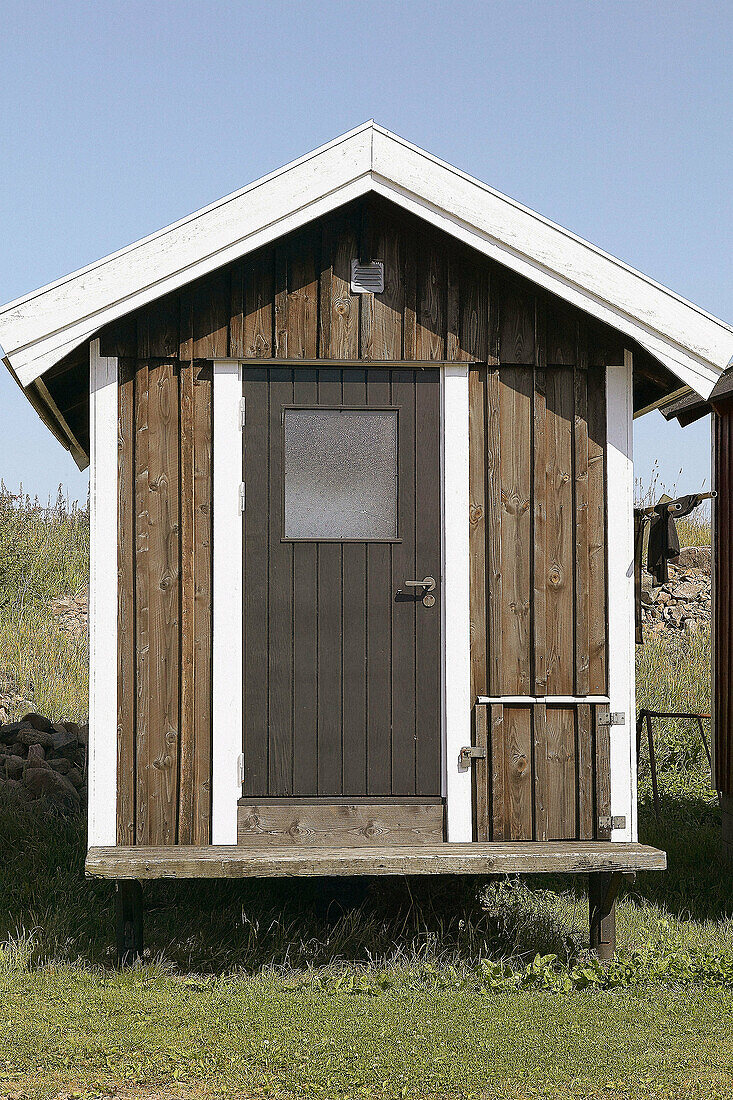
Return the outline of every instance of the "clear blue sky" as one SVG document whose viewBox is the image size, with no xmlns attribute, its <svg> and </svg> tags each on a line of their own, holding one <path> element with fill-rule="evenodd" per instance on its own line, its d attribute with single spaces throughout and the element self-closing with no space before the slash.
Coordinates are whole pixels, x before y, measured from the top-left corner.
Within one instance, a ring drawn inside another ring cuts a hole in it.
<svg viewBox="0 0 733 1100">
<path fill-rule="evenodd" d="M 3 54 L 0 69 L 0 301 L 6 302 L 186 215 L 371 117 L 618 256 L 727 321 L 733 320 L 731 180 L 731 41 L 733 6 L 725 2 L 455 2 L 225 2 L 152 0 L 36 3 L 3 0 Z M 86 498 L 86 477 L 47 433 L 4 370 L 0 376 L 0 476 L 45 498 L 62 481 L 73 497 Z M 637 424 L 637 474 L 647 483 L 656 457 L 664 484 L 693 489 L 709 474 L 707 422 L 681 433 L 655 413 Z"/>
</svg>

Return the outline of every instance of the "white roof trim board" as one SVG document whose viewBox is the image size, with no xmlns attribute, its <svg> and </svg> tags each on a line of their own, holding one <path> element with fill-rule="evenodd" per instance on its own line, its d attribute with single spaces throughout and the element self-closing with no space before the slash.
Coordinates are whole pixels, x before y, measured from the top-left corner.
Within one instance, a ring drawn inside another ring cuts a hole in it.
<svg viewBox="0 0 733 1100">
<path fill-rule="evenodd" d="M 370 191 L 378 193 L 637 341 L 697 393 L 707 399 L 719 376 L 733 358 L 733 328 L 563 228 L 376 125 L 370 121 L 292 163 L 184 219 L 0 309 L 0 341 L 22 384 L 27 386 L 104 325 Z"/>
</svg>

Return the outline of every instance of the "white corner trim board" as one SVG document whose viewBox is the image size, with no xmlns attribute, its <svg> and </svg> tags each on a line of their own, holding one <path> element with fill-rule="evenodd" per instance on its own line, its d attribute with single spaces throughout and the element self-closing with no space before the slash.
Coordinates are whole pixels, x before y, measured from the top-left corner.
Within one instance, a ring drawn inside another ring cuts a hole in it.
<svg viewBox="0 0 733 1100">
<path fill-rule="evenodd" d="M 89 712 L 89 783 L 88 846 L 112 845 L 116 843 L 117 787 L 117 701 L 118 664 L 117 641 L 118 607 L 117 593 L 118 573 L 118 501 L 117 496 L 118 460 L 118 358 L 99 356 L 99 340 L 92 340 L 90 347 L 90 578 L 89 605 L 90 655 Z"/>
<path fill-rule="evenodd" d="M 239 757 L 242 751 L 243 707 L 243 517 L 240 510 L 240 490 L 243 474 L 243 435 L 240 417 L 240 402 L 242 395 L 241 369 L 235 360 L 214 361 L 213 566 L 212 761 L 212 844 L 237 844 L 237 804 L 242 791 L 239 776 Z"/>
<path fill-rule="evenodd" d="M 632 841 L 637 839 L 636 789 L 634 631 L 633 448 L 632 354 L 626 350 L 624 364 L 607 367 L 607 524 L 609 600 L 608 605 L 608 674 L 610 710 L 624 712 L 625 725 L 611 726 L 611 815 L 626 817 L 626 829 L 613 831 L 612 840 Z"/>
<path fill-rule="evenodd" d="M 459 771 L 458 760 L 461 747 L 471 744 L 470 620 L 469 475 L 469 399 L 468 368 L 465 363 L 442 368 L 442 501 L 443 575 L 442 598 L 443 644 L 444 745 L 444 793 L 446 797 L 447 839 L 452 842 L 472 841 L 472 778 L 470 769 Z"/>
<path fill-rule="evenodd" d="M 85 268 L 0 308 L 0 342 L 21 382 L 26 386 L 104 325 L 370 191 L 377 192 L 638 341 L 685 383 L 706 398 L 733 355 L 733 328 L 558 225 L 371 122 L 367 123 L 241 190 Z"/>
</svg>

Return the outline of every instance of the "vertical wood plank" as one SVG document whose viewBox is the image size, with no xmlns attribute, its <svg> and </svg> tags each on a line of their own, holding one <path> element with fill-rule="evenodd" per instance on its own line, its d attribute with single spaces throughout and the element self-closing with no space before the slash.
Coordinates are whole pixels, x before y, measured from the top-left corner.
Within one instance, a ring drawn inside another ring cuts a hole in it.
<svg viewBox="0 0 733 1100">
<path fill-rule="evenodd" d="M 135 477 L 135 587 L 136 729 L 136 795 L 135 824 L 137 844 L 153 844 L 149 809 L 149 776 L 152 760 L 149 733 L 150 711 L 150 580 L 150 521 L 148 397 L 149 389 L 149 370 L 147 362 L 138 362 L 134 385 L 135 403 L 135 432 L 134 455 Z"/>
<path fill-rule="evenodd" d="M 546 425 L 546 344 L 547 314 L 545 298 L 538 296 L 536 303 L 536 362 L 534 370 L 533 387 L 532 508 L 533 576 L 532 657 L 534 693 L 538 696 L 544 696 L 547 688 L 547 651 L 546 606 L 547 580 L 546 550 L 547 482 Z"/>
<path fill-rule="evenodd" d="M 166 845 L 176 843 L 179 751 L 179 552 L 179 417 L 178 366 L 162 360 L 149 374 L 148 417 L 149 443 L 149 527 L 150 531 L 149 568 L 150 719 L 148 734 L 148 817 L 151 843 Z"/>
<path fill-rule="evenodd" d="M 322 236 L 323 264 L 328 260 L 328 267 L 323 267 L 321 313 L 325 310 L 328 318 L 328 339 L 326 343 L 324 331 L 321 355 L 325 358 L 353 360 L 359 358 L 359 295 L 352 295 L 350 290 L 351 260 L 359 255 L 358 228 L 355 212 L 349 211 L 325 224 Z"/>
<path fill-rule="evenodd" d="M 180 729 L 178 832 L 178 843 L 193 844 L 194 790 L 193 776 L 197 751 L 194 709 L 195 689 L 194 614 L 194 409 L 193 362 L 180 363 L 180 539 L 181 543 L 180 616 L 181 627 L 180 640 Z"/>
<path fill-rule="evenodd" d="M 404 243 L 404 303 L 403 326 L 403 358 L 408 361 L 418 359 L 417 310 L 418 277 L 417 244 L 414 234 L 410 234 Z"/>
<path fill-rule="evenodd" d="M 477 695 L 488 694 L 487 606 L 486 501 L 486 477 L 487 455 L 485 413 L 486 367 L 469 368 L 469 541 L 470 563 L 470 624 L 471 646 L 471 696 L 474 703 Z"/>
<path fill-rule="evenodd" d="M 592 709 L 590 704 L 578 704 L 577 709 L 577 765 L 578 787 L 577 832 L 578 839 L 594 839 L 593 814 L 594 801 L 593 790 L 593 754 Z"/>
<path fill-rule="evenodd" d="M 291 242 L 288 250 L 287 317 L 287 351 L 282 351 L 278 341 L 277 354 L 294 359 L 314 359 L 318 353 L 318 296 L 319 242 L 314 229 L 308 229 L 300 234 Z"/>
<path fill-rule="evenodd" d="M 269 403 L 269 468 L 268 521 L 269 526 L 268 631 L 268 793 L 271 797 L 281 797 L 293 794 L 293 724 L 292 717 L 293 617 L 293 564 L 292 543 L 282 542 L 282 508 L 283 456 L 281 439 L 282 425 L 282 407 L 293 402 L 293 373 L 290 369 L 274 368 L 269 371 L 268 393 Z"/>
<path fill-rule="evenodd" d="M 243 733 L 245 773 L 244 795 L 262 797 L 268 793 L 268 726 L 269 672 L 268 655 L 269 619 L 268 576 L 269 529 L 267 521 L 269 497 L 269 432 L 268 369 L 248 366 L 244 371 L 244 394 L 246 411 L 244 469 L 246 509 L 244 516 L 244 642 Z"/>
<path fill-rule="evenodd" d="M 317 670 L 318 666 L 317 592 L 317 544 L 312 543 L 293 543 L 293 604 L 294 626 L 293 706 L 294 724 L 293 794 L 303 796 L 316 796 L 318 792 L 318 766 Z M 302 368 L 294 371 L 294 400 L 295 404 L 316 405 L 318 396 L 317 370 Z"/>
<path fill-rule="evenodd" d="M 245 301 L 245 277 L 249 264 L 249 257 L 232 265 L 230 281 L 229 353 L 232 358 L 245 358 L 244 329 Z"/>
<path fill-rule="evenodd" d="M 506 754 L 504 718 L 504 707 L 500 704 L 491 704 L 489 709 L 490 725 L 491 792 L 491 814 L 492 832 L 491 839 L 495 841 L 509 839 L 507 804 Z"/>
<path fill-rule="evenodd" d="M 344 748 L 343 757 L 343 794 L 363 795 L 367 789 L 367 731 L 366 727 L 367 689 L 366 623 L 367 619 L 366 566 L 367 547 L 363 544 L 345 543 L 342 548 L 343 563 L 342 578 L 342 705 Z M 342 392 L 344 405 L 362 407 L 367 403 L 365 370 L 343 370 Z"/>
<path fill-rule="evenodd" d="M 362 323 L 361 356 L 366 360 L 399 360 L 402 353 L 402 333 L 404 306 L 404 234 L 397 222 L 379 208 L 371 210 L 368 240 L 362 242 L 362 250 L 368 246 L 369 258 L 382 260 L 384 264 L 384 290 L 381 295 L 362 295 Z"/>
<path fill-rule="evenodd" d="M 420 242 L 420 259 L 417 269 L 417 312 L 416 335 L 416 359 L 421 360 L 440 360 L 445 358 L 445 290 L 446 286 L 445 257 L 442 247 L 435 239 L 427 239 Z"/>
<path fill-rule="evenodd" d="M 573 708 L 554 706 L 546 709 L 545 759 L 546 779 L 545 801 L 546 807 L 546 835 L 542 836 L 538 833 L 538 839 L 555 840 L 573 838 L 576 833 L 575 810 L 576 795 L 575 768 L 575 725 Z"/>
<path fill-rule="evenodd" d="M 502 631 L 503 577 L 501 474 L 501 423 L 500 376 L 498 368 L 489 366 L 486 378 L 486 507 L 487 551 L 489 692 L 494 696 L 508 694 L 503 675 L 503 642 Z"/>
<path fill-rule="evenodd" d="M 193 721 L 195 741 L 195 754 L 193 771 L 192 844 L 207 844 L 211 841 L 212 698 L 212 677 L 213 513 L 212 503 L 213 499 L 213 380 L 210 366 L 193 365 L 193 650 L 194 670 L 193 693 Z"/>
<path fill-rule="evenodd" d="M 550 771 L 548 755 L 550 750 L 548 742 L 548 720 L 547 707 L 543 702 L 532 707 L 534 805 L 535 823 L 535 839 L 539 841 L 548 840 L 550 833 L 550 824 L 551 804 Z M 552 727 L 552 718 L 550 718 L 550 727 Z"/>
<path fill-rule="evenodd" d="M 607 630 L 608 604 L 606 574 L 607 545 L 606 540 L 606 477 L 605 466 L 606 444 L 606 400 L 605 367 L 588 368 L 587 381 L 588 466 L 587 492 L 588 508 L 587 528 L 588 556 L 589 656 L 588 688 L 590 694 L 608 694 L 607 670 Z"/>
<path fill-rule="evenodd" d="M 473 781 L 474 839 L 481 842 L 488 842 L 491 836 L 490 821 L 490 793 L 489 789 L 490 771 L 489 705 L 483 704 L 474 704 L 473 712 L 474 720 L 474 744 L 485 751 L 486 757 L 477 759 L 474 766 Z"/>
<path fill-rule="evenodd" d="M 192 299 L 193 319 L 193 358 L 203 359 L 226 358 L 228 354 L 228 338 L 231 296 L 230 273 L 229 268 L 224 268 L 201 280 L 196 283 Z"/>
<path fill-rule="evenodd" d="M 135 360 L 119 359 L 118 416 L 119 420 L 118 459 L 118 678 L 117 696 L 118 716 L 117 741 L 117 843 L 121 845 L 135 844 L 135 572 L 134 521 L 135 482 L 134 457 L 135 410 L 134 400 Z"/>
<path fill-rule="evenodd" d="M 501 301 L 499 313 L 499 351 L 501 365 L 521 364 L 530 365 L 535 362 L 535 313 L 534 290 L 527 284 L 512 280 L 506 279 L 498 290 Z"/>
<path fill-rule="evenodd" d="M 531 767 L 532 745 L 532 716 L 530 707 L 516 706 L 508 707 L 504 706 L 504 734 L 506 781 L 505 795 L 508 814 L 508 834 L 505 839 L 514 840 L 533 840 L 532 793 L 532 771 Z"/>
<path fill-rule="evenodd" d="M 341 544 L 321 542 L 317 547 L 318 571 L 318 795 L 340 795 L 343 789 L 342 698 L 342 644 L 340 626 L 342 622 L 343 560 Z M 324 369 L 318 371 L 318 406 L 337 405 L 342 404 L 342 374 L 340 370 Z"/>
<path fill-rule="evenodd" d="M 574 373 L 574 453 L 573 458 L 574 474 L 575 518 L 574 536 L 575 540 L 575 694 L 580 695 L 589 694 L 590 646 L 589 560 L 588 527 L 588 474 L 587 349 L 584 326 L 579 325 L 577 363 Z"/>
<path fill-rule="evenodd" d="M 415 577 L 432 576 L 439 580 L 441 575 L 440 547 L 441 543 L 440 478 L 440 374 L 438 370 L 423 370 L 415 373 L 415 533 Z M 441 687 L 440 683 L 441 643 L 440 600 L 432 607 L 425 607 L 421 601 L 416 608 L 416 794 L 437 795 L 440 791 L 441 727 Z"/>
<path fill-rule="evenodd" d="M 392 546 L 392 590 L 391 613 L 392 680 L 391 707 L 392 716 L 391 783 L 393 794 L 412 795 L 416 793 L 416 737 L 420 736 L 416 708 L 416 651 L 419 647 L 417 617 L 420 611 L 415 600 L 408 598 L 398 601 L 394 594 L 399 590 L 407 592 L 403 587 L 405 580 L 426 575 L 419 570 L 428 566 L 416 559 L 416 394 L 415 371 L 391 371 L 391 403 L 399 407 L 398 504 L 398 529 L 401 542 Z"/>
<path fill-rule="evenodd" d="M 532 534 L 531 523 L 531 468 L 532 371 L 525 368 L 501 367 L 500 397 L 501 439 L 512 442 L 500 448 L 501 491 L 502 587 L 501 627 L 503 658 L 503 694 L 531 694 L 531 650 L 530 621 Z"/>
<path fill-rule="evenodd" d="M 574 683 L 573 666 L 574 643 L 573 582 L 573 497 L 572 470 L 573 410 L 573 371 L 568 368 L 556 368 L 546 374 L 546 448 L 547 466 L 546 560 L 547 578 L 546 608 L 547 656 L 547 694 L 573 694 Z"/>
<path fill-rule="evenodd" d="M 611 840 L 610 825 L 600 825 L 601 817 L 610 820 L 611 806 L 610 743 L 609 706 L 605 704 L 596 704 L 593 708 L 594 712 L 595 784 L 595 838 L 601 840 Z"/>
<path fill-rule="evenodd" d="M 367 662 L 368 674 L 367 697 L 367 794 L 391 794 L 392 730 L 391 704 L 392 698 L 392 659 L 391 614 L 393 594 L 395 587 L 391 566 L 391 546 L 383 543 L 369 543 L 367 547 Z M 390 404 L 390 372 L 370 367 L 367 371 L 367 400 L 369 405 L 386 406 Z"/>
<path fill-rule="evenodd" d="M 178 357 L 179 347 L 179 295 L 174 293 L 166 295 L 140 310 L 137 315 L 137 324 L 138 358 L 142 359 Z"/>
<path fill-rule="evenodd" d="M 273 333 L 275 324 L 274 307 L 274 255 L 272 249 L 267 248 L 248 259 L 244 281 L 244 309 L 242 329 L 242 349 L 241 353 L 244 358 L 270 358 L 273 354 Z"/>
</svg>

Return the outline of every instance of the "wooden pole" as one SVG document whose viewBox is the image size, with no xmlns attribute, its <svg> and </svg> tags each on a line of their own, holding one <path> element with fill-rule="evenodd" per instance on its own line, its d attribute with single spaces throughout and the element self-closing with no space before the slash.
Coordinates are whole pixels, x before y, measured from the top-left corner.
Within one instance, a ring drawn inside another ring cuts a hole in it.
<svg viewBox="0 0 733 1100">
<path fill-rule="evenodd" d="M 117 966 L 124 967 L 132 964 L 143 955 L 143 903 L 142 888 L 139 881 L 131 880 L 118 880 L 116 884 L 116 894 L 115 899 L 116 921 Z"/>
</svg>

